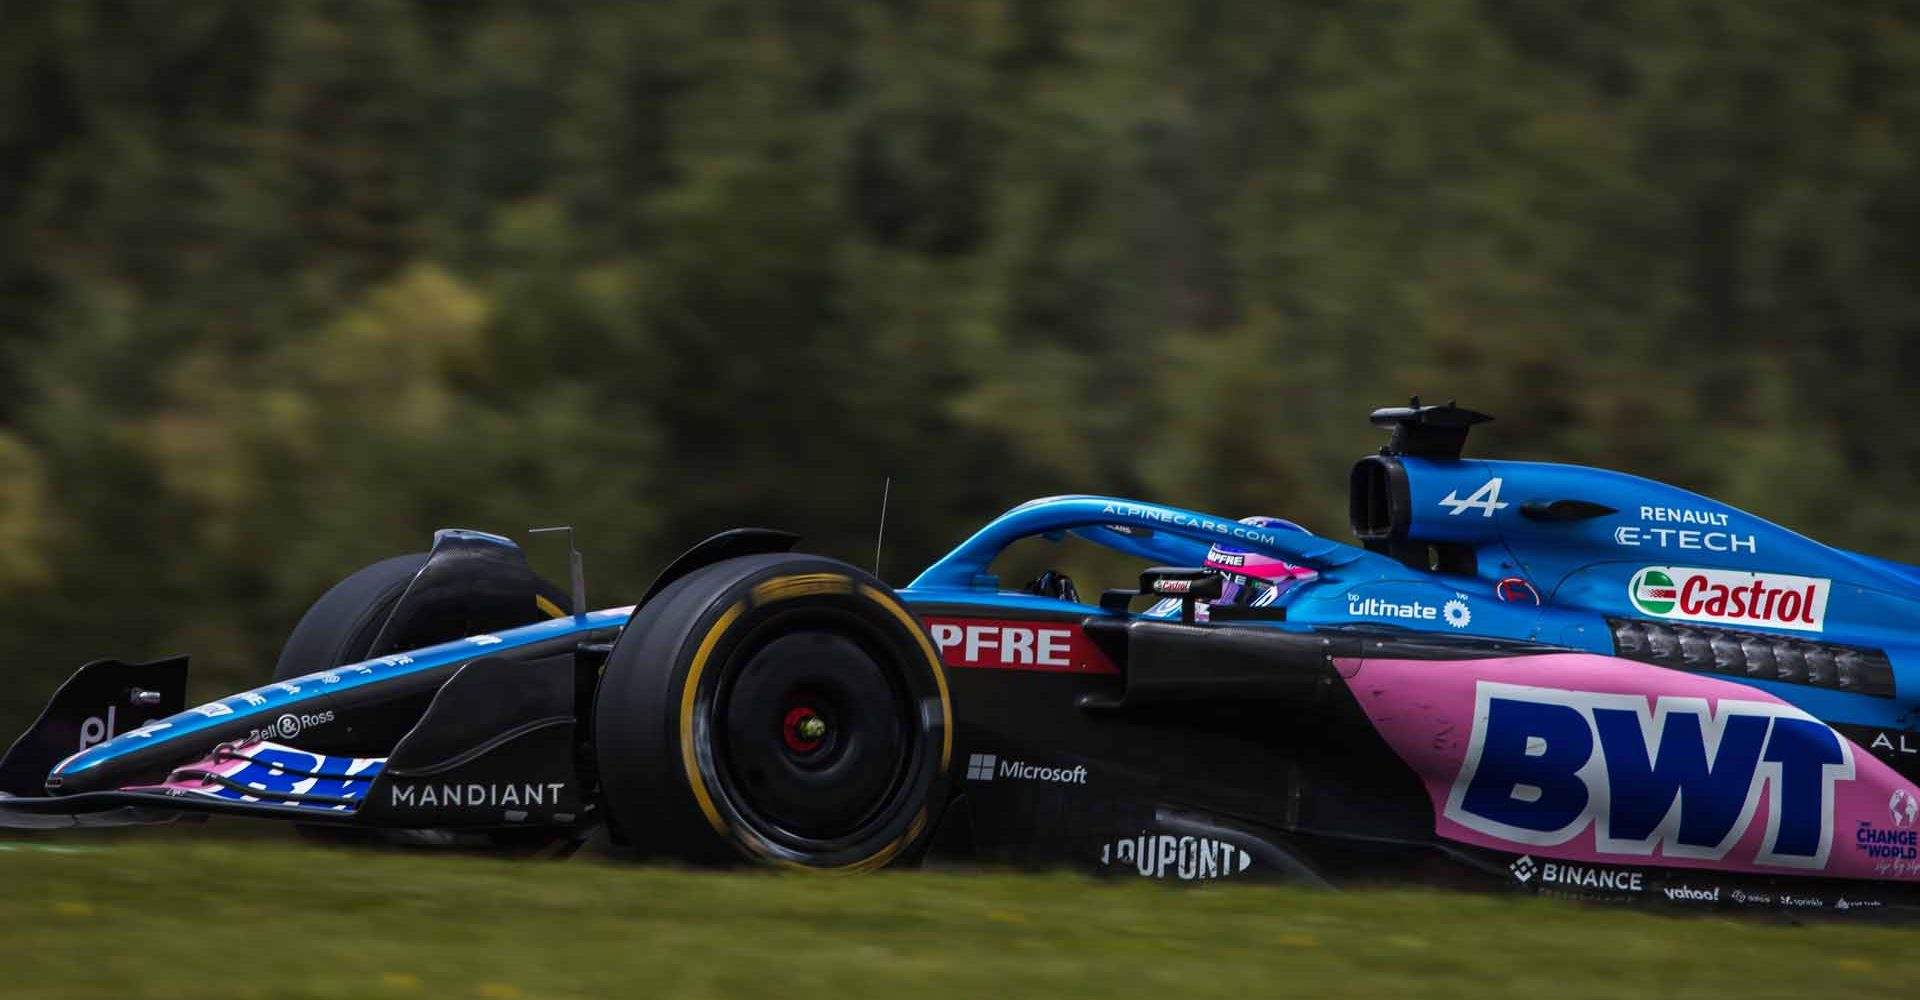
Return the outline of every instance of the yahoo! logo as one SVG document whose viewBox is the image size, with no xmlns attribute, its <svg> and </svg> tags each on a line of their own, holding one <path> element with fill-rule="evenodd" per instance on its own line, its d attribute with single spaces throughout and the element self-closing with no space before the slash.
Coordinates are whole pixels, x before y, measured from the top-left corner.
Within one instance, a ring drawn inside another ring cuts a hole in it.
<svg viewBox="0 0 1920 1000">
<path fill-rule="evenodd" d="M 1835 785 L 1855 777 L 1850 746 L 1827 726 L 1791 705 L 1721 698 L 1713 709 L 1701 697 L 1657 697 L 1579 692 L 1482 681 L 1477 687 L 1475 725 L 1464 763 L 1443 809 L 1447 818 L 1479 833 L 1518 843 L 1545 846 L 1567 843 L 1592 826 L 1598 853 L 1646 857 L 1660 850 L 1670 858 L 1723 859 L 1750 829 L 1767 788 L 1763 836 L 1755 861 L 1762 864 L 1816 869 L 1825 867 L 1832 843 Z"/>
</svg>

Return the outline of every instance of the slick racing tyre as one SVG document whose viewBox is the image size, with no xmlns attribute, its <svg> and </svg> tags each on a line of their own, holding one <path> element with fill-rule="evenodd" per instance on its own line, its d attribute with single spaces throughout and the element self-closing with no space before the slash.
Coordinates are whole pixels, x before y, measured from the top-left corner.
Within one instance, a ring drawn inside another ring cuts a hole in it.
<svg viewBox="0 0 1920 1000">
<path fill-rule="evenodd" d="M 427 552 L 397 556 L 360 569 L 333 586 L 310 607 L 283 645 L 272 675 L 276 682 L 363 660 L 406 588 L 429 557 Z"/>
<path fill-rule="evenodd" d="M 638 610 L 610 654 L 595 699 L 593 741 L 610 830 L 615 842 L 640 855 L 707 865 L 754 861 L 781 867 L 842 872 L 863 872 L 918 856 L 945 803 L 953 733 L 951 703 L 941 662 L 926 631 L 882 582 L 852 566 L 826 558 L 782 553 L 731 558 L 688 574 Z"/>
<path fill-rule="evenodd" d="M 364 661 L 411 583 L 430 557 L 424 552 L 393 557 L 363 568 L 335 584 L 310 607 L 284 643 L 273 673 L 273 681 L 285 681 L 329 668 Z M 377 831 L 338 826 L 297 824 L 295 829 L 307 838 L 328 843 L 376 843 L 429 846 L 450 842 L 456 839 L 433 831 Z M 536 596 L 563 608 L 571 601 L 567 593 L 545 579 L 536 578 Z M 520 849 L 525 846 L 512 830 L 478 835 L 487 847 Z M 426 644 L 462 638 L 459 634 L 425 635 Z M 414 609 L 417 613 L 432 615 L 448 610 L 434 604 Z M 536 606 L 528 606 L 528 623 L 543 617 Z M 459 620 L 460 615 L 443 615 L 442 620 Z"/>
<path fill-rule="evenodd" d="M 412 580 L 429 559 L 429 552 L 394 557 L 365 567 L 335 584 L 310 607 L 283 645 L 272 678 L 281 681 L 365 659 Z M 558 609 L 571 603 L 568 593 L 545 579 L 536 578 L 536 595 Z M 463 634 L 424 635 L 422 645 L 463 638 Z M 527 609 L 527 623 L 538 621 L 544 616 L 531 604 Z M 442 609 L 431 607 L 415 609 L 422 614 Z M 459 616 L 447 616 L 447 620 L 458 620 Z"/>
</svg>

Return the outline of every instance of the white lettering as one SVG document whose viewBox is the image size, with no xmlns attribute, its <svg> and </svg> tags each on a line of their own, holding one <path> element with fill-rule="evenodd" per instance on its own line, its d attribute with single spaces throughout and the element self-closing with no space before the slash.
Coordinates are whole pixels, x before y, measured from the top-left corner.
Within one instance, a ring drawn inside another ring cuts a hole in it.
<svg viewBox="0 0 1920 1000">
<path fill-rule="evenodd" d="M 1909 740 L 1910 732 L 1897 732 L 1897 745 L 1894 739 L 1890 739 L 1888 733 L 1883 731 L 1877 733 L 1871 742 L 1870 749 L 1877 751 L 1884 751 L 1891 754 L 1909 755 L 1920 754 L 1920 748 L 1911 744 Z"/>
<path fill-rule="evenodd" d="M 1232 876 L 1248 870 L 1252 863 L 1251 854 L 1228 842 L 1212 838 L 1166 834 L 1143 833 L 1135 837 L 1116 841 L 1101 848 L 1100 865 L 1130 870 L 1144 878 L 1160 879 L 1173 878 L 1184 881 L 1207 880 Z"/>
<path fill-rule="evenodd" d="M 501 808 L 513 806 L 561 806 L 565 783 L 530 783 L 492 785 L 479 783 L 455 784 L 392 785 L 390 791 L 390 804 L 395 807 L 420 808 L 434 807 Z"/>
<path fill-rule="evenodd" d="M 930 629 L 936 643 L 951 663 L 958 665 L 1029 666 L 1064 669 L 1073 667 L 1071 659 L 1073 634 L 1072 629 L 1014 625 L 967 625 L 936 623 Z"/>
<path fill-rule="evenodd" d="M 1088 778 L 1087 767 L 1077 766 L 1070 769 L 1057 767 L 1047 767 L 1009 759 L 1001 759 L 999 767 L 999 777 L 1017 780 L 1035 781 L 1048 783 L 1086 785 Z"/>
<path fill-rule="evenodd" d="M 1260 530 L 1257 526 L 1218 522 L 1167 509 L 1133 504 L 1106 504 L 1102 510 L 1103 514 L 1195 529 L 1199 531 L 1244 539 L 1259 545 L 1274 545 L 1278 535 Z"/>
<path fill-rule="evenodd" d="M 963 653 L 964 659 L 977 662 L 983 649 L 995 649 L 996 643 L 987 641 L 997 636 L 1000 630 L 995 626 L 967 626 L 966 631 L 965 644 Z"/>
<path fill-rule="evenodd" d="M 1002 652 L 1004 661 L 1009 663 L 1030 664 L 1034 661 L 1032 646 L 1036 635 L 1033 631 L 1024 629 L 1006 629 L 1002 637 Z"/>
<path fill-rule="evenodd" d="M 1067 654 L 1070 647 L 1071 631 L 1066 629 L 1042 629 L 1038 634 L 1038 645 L 1037 664 L 1042 666 L 1065 667 L 1070 666 Z"/>
<path fill-rule="evenodd" d="M 82 722 L 78 750 L 83 750 L 112 738 L 115 732 L 117 706 L 110 705 L 104 719 L 100 717 L 89 717 Z"/>
<path fill-rule="evenodd" d="M 1438 608 L 1415 601 L 1399 604 L 1373 597 L 1363 598 L 1357 595 L 1348 594 L 1348 615 L 1355 617 L 1375 617 L 1430 621 L 1436 620 L 1439 614 Z"/>
<path fill-rule="evenodd" d="M 941 623 L 933 625 L 931 631 L 937 645 L 944 651 L 960 643 L 962 636 L 962 629 L 959 625 Z"/>
<path fill-rule="evenodd" d="M 1644 545 L 1690 551 L 1708 551 L 1722 553 L 1757 553 L 1757 536 L 1717 531 L 1704 532 L 1688 529 L 1652 528 L 1626 525 L 1615 528 L 1613 536 L 1614 543 L 1623 547 L 1640 547 Z"/>
<path fill-rule="evenodd" d="M 1724 527 L 1729 525 L 1728 514 L 1724 512 L 1647 506 L 1641 506 L 1639 510 L 1640 520 L 1673 523 L 1694 524 L 1715 527 Z"/>
<path fill-rule="evenodd" d="M 1582 888 L 1634 892 L 1641 892 L 1644 888 L 1643 873 L 1635 870 L 1605 869 L 1548 861 L 1541 868 L 1541 883 Z"/>
</svg>

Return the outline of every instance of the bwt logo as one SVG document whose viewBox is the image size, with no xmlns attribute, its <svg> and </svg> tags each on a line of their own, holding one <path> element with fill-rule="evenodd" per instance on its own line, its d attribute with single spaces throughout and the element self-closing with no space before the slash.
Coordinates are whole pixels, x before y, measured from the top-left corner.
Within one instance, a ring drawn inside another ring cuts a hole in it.
<svg viewBox="0 0 1920 1000">
<path fill-rule="evenodd" d="M 1467 755 L 1445 805 L 1445 817 L 1477 832 L 1519 843 L 1546 846 L 1566 843 L 1593 826 L 1596 851 L 1646 858 L 1658 849 L 1669 857 L 1721 860 L 1751 827 L 1767 789 L 1764 837 L 1755 860 L 1762 864 L 1815 869 L 1825 867 L 1831 846 L 1835 783 L 1855 778 L 1850 746 L 1827 726 L 1788 705 L 1720 699 L 1716 713 L 1701 697 L 1662 697 L 1650 708 L 1644 696 L 1587 693 L 1481 681 L 1477 688 L 1475 723 Z"/>
</svg>

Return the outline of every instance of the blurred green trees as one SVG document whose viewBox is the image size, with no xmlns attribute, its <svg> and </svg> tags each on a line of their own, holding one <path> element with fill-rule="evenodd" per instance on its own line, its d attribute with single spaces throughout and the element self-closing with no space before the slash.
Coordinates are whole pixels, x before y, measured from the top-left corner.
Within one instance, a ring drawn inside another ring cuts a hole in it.
<svg viewBox="0 0 1920 1000">
<path fill-rule="evenodd" d="M 566 521 L 582 528 L 597 599 L 632 597 L 664 558 L 707 531 L 746 522 L 789 526 L 824 551 L 865 559 L 883 476 L 895 478 L 887 575 L 897 579 L 1005 505 L 1045 491 L 1118 491 L 1235 514 L 1282 513 L 1341 534 L 1345 465 L 1378 442 L 1363 413 L 1417 391 L 1495 411 L 1482 452 L 1612 465 L 1708 492 L 1844 545 L 1920 560 L 1910 382 L 1920 358 L 1920 10 L 1907 3 L 1198 0 L 1145 4 L 1084 0 L 689 0 L 668 4 L 370 0 L 152 3 L 6 4 L 0 94 L 0 651 L 12 673 L 0 714 L 12 725 L 86 654 L 194 651 L 203 692 L 257 680 L 302 608 L 337 576 L 457 524 L 507 531 Z"/>
</svg>

